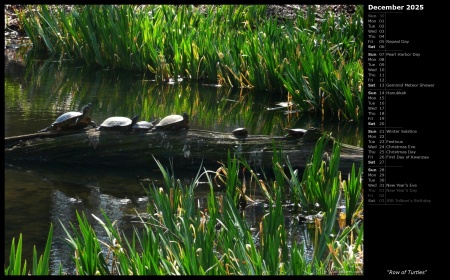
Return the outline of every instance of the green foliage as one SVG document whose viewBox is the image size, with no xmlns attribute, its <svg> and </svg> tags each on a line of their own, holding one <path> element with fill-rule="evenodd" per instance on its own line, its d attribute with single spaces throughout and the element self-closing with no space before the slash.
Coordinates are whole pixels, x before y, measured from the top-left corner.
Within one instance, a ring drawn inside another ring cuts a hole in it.
<svg viewBox="0 0 450 280">
<path fill-rule="evenodd" d="M 182 76 L 193 80 L 234 87 L 263 89 L 272 92 L 286 92 L 302 111 L 333 116 L 346 120 L 360 121 L 363 114 L 363 6 L 357 6 L 357 11 L 351 16 L 337 16 L 328 11 L 322 20 L 316 20 L 314 6 L 310 6 L 304 16 L 301 12 L 295 19 L 281 23 L 276 18 L 266 17 L 266 5 L 221 5 L 207 6 L 205 15 L 192 5 L 75 5 L 70 12 L 61 7 L 51 7 L 44 5 L 33 5 L 19 15 L 25 31 L 32 41 L 34 50 L 40 52 L 44 51 L 60 58 L 80 62 L 92 67 L 153 73 L 157 81 L 165 81 Z"/>
<path fill-rule="evenodd" d="M 138 214 L 141 223 L 136 224 L 131 237 L 126 235 L 102 212 L 104 218 L 94 217 L 103 227 L 108 239 L 100 241 L 84 215 L 77 212 L 78 229 L 72 222 L 70 232 L 63 226 L 67 236 L 66 240 L 72 251 L 77 274 L 82 275 L 322 275 L 333 274 L 362 275 L 363 223 L 358 214 L 362 211 L 360 172 L 356 174 L 354 167 L 346 182 L 341 180 L 339 170 L 339 144 L 333 143 L 330 158 L 322 158 L 332 139 L 324 135 L 318 141 L 301 180 L 287 161 L 290 178 L 281 167 L 282 158 L 274 145 L 275 181 L 270 184 L 255 180 L 267 197 L 268 209 L 260 221 L 255 233 L 245 219 L 245 210 L 240 207 L 238 201 L 246 196 L 245 179 L 239 181 L 240 167 L 250 172 L 252 178 L 258 178 L 244 159 L 228 156 L 228 165 L 223 165 L 221 170 L 216 172 L 209 171 L 199 172 L 188 186 L 183 186 L 179 180 L 175 180 L 172 168 L 168 169 L 155 159 L 164 178 L 165 187 L 157 187 L 153 182 L 146 188 L 149 199 L 148 214 Z M 311 225 L 314 232 L 312 257 L 305 252 L 305 245 L 288 236 L 284 205 L 292 197 L 303 210 L 318 202 L 321 211 L 315 214 Z M 21 267 L 21 236 L 16 250 L 14 238 L 10 255 L 10 265 L 4 270 L 7 275 L 26 273 L 26 263 Z M 37 262 L 34 254 L 33 275 L 48 275 L 48 262 L 51 240 L 51 228 L 44 256 Z M 195 194 L 195 189 L 203 176 L 207 179 L 210 191 L 207 197 L 207 208 L 200 209 Z M 337 211 L 343 190 L 351 223 L 338 226 Z M 226 186 L 226 192 L 216 192 L 211 174 L 220 175 Z M 285 188 L 294 194 L 286 197 Z"/>
<path fill-rule="evenodd" d="M 66 241 L 68 245 L 74 252 L 74 256 L 72 256 L 76 267 L 77 275 L 108 275 L 109 273 L 107 261 L 102 253 L 102 249 L 98 238 L 97 237 L 95 232 L 89 224 L 84 213 L 80 215 L 77 210 L 76 215 L 80 230 L 78 231 L 73 223 L 71 221 L 70 224 L 74 236 L 66 229 L 60 220 L 60 223 L 67 235 Z"/>
<path fill-rule="evenodd" d="M 348 181 L 343 181 L 343 188 L 345 197 L 346 207 L 346 224 L 351 225 L 357 218 L 357 216 L 362 210 L 363 203 L 362 198 L 362 182 L 360 178 L 362 178 L 362 165 L 359 169 L 358 174 L 356 174 L 355 166 L 353 166 L 350 175 L 349 173 Z"/>
<path fill-rule="evenodd" d="M 37 254 L 36 247 L 33 248 L 32 271 L 27 273 L 27 263 L 25 259 L 23 262 L 23 269 L 22 266 L 22 234 L 20 234 L 16 249 L 15 239 L 13 237 L 11 248 L 9 260 L 9 266 L 6 267 L 4 271 L 4 275 L 50 275 L 50 271 L 49 267 L 50 261 L 50 254 L 51 246 L 53 235 L 53 224 L 50 224 L 49 234 L 48 235 L 45 249 L 43 254 L 38 259 Z"/>
</svg>

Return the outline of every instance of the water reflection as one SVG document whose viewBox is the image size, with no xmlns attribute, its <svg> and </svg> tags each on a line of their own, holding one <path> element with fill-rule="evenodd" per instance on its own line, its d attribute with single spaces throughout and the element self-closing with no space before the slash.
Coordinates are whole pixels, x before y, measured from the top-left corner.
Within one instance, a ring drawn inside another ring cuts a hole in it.
<svg viewBox="0 0 450 280">
<path fill-rule="evenodd" d="M 129 226 L 126 219 L 127 215 L 135 214 L 134 209 L 141 212 L 145 211 L 147 202 L 145 189 L 139 183 L 137 176 L 149 177 L 152 172 L 144 170 L 97 170 L 87 169 L 76 166 L 70 166 L 46 164 L 18 166 L 5 165 L 5 258 L 8 256 L 12 238 L 16 237 L 17 242 L 19 232 L 23 234 L 24 244 L 24 255 L 30 262 L 32 246 L 36 244 L 38 252 L 43 252 L 44 246 L 50 223 L 53 223 L 55 230 L 55 245 L 61 243 L 65 236 L 58 221 L 61 221 L 68 228 L 68 221 L 76 222 L 75 210 L 84 211 L 93 223 L 90 214 L 94 214 L 101 217 L 100 209 L 104 210 L 112 220 L 117 219 L 120 225 Z M 67 251 L 59 246 L 52 246 L 58 251 L 52 251 L 53 255 L 62 251 L 65 257 L 55 259 L 62 260 L 67 259 Z M 101 228 L 95 228 L 101 232 Z M 159 179 L 152 176 L 157 181 Z"/>
<path fill-rule="evenodd" d="M 229 132 L 238 127 L 246 127 L 250 134 L 284 135 L 286 127 L 306 127 L 314 126 L 331 133 L 345 143 L 362 146 L 362 131 L 357 123 L 340 122 L 335 119 L 329 119 L 296 110 L 291 106 L 281 106 L 280 102 L 286 103 L 287 97 L 263 91 L 210 86 L 186 82 L 170 84 L 161 84 L 141 75 L 125 72 L 94 70 L 60 64 L 50 60 L 29 62 L 22 70 L 25 74 L 22 80 L 14 76 L 15 71 L 8 71 L 5 77 L 5 135 L 10 136 L 36 132 L 52 123 L 58 116 L 68 111 L 78 111 L 90 101 L 94 104 L 93 120 L 98 124 L 107 118 L 113 116 L 131 116 L 140 115 L 140 120 L 152 121 L 173 113 L 180 114 L 185 111 L 190 115 L 192 128 Z"/>
<path fill-rule="evenodd" d="M 66 229 L 70 229 L 69 221 L 76 225 L 78 224 L 76 214 L 85 214 L 90 224 L 100 240 L 106 243 L 110 243 L 106 233 L 101 225 L 92 215 L 103 219 L 102 209 L 111 221 L 116 221 L 117 228 L 126 232 L 131 232 L 131 216 L 137 214 L 132 211 L 145 212 L 147 203 L 146 199 L 137 199 L 133 201 L 127 197 L 121 196 L 117 197 L 108 193 L 104 193 L 100 187 L 87 185 L 86 187 L 88 191 L 76 192 L 70 194 L 60 190 L 55 191 L 52 196 L 52 221 L 56 222 L 54 231 L 55 241 L 52 247 L 57 250 L 52 250 L 52 271 L 56 271 L 61 263 L 65 274 L 75 274 L 74 262 L 68 257 L 73 254 L 68 246 L 63 241 L 66 235 L 60 223 L 62 223 Z"/>
<path fill-rule="evenodd" d="M 27 63 L 22 67 L 6 62 L 5 67 L 5 137 L 34 133 L 50 124 L 64 112 L 78 110 L 91 101 L 94 105 L 93 119 L 98 125 L 108 117 L 141 115 L 141 120 L 152 121 L 173 113 L 189 112 L 191 128 L 229 132 L 238 127 L 244 127 L 252 134 L 286 135 L 285 127 L 317 127 L 329 132 L 344 143 L 362 146 L 362 127 L 356 124 L 318 118 L 279 103 L 288 101 L 284 96 L 254 90 L 229 88 L 188 83 L 161 84 L 139 74 L 88 69 L 56 63 L 50 60 L 35 60 Z M 60 262 L 68 274 L 74 274 L 73 264 L 69 256 L 69 248 L 64 243 L 65 234 L 59 220 L 69 229 L 69 221 L 76 224 L 76 212 L 84 212 L 101 239 L 106 238 L 104 230 L 92 216 L 102 217 L 100 209 L 104 210 L 112 221 L 116 220 L 119 228 L 127 232 L 132 230 L 132 222 L 137 220 L 136 212 L 141 213 L 146 211 L 147 199 L 144 186 L 139 179 L 147 178 L 156 184 L 163 182 L 159 171 L 142 166 L 138 168 L 128 168 L 125 163 L 121 168 L 104 168 L 74 164 L 57 164 L 47 163 L 14 165 L 5 162 L 5 260 L 9 255 L 12 238 L 23 234 L 23 254 L 29 264 L 34 244 L 39 256 L 43 252 L 50 224 L 54 224 L 54 237 L 52 249 L 52 273 L 56 272 Z M 248 223 L 253 227 L 256 239 L 260 219 L 265 210 L 264 199 L 253 190 L 256 203 L 246 208 L 245 215 Z M 293 224 L 294 218 L 285 213 L 290 236 L 304 242 L 305 249 L 310 249 L 309 230 L 306 225 Z M 176 169 L 174 175 L 189 184 L 197 172 Z M 209 187 L 195 189 L 199 207 L 205 204 Z M 188 146 L 184 152 L 189 153 Z M 258 158 L 257 150 L 254 158 Z"/>
</svg>

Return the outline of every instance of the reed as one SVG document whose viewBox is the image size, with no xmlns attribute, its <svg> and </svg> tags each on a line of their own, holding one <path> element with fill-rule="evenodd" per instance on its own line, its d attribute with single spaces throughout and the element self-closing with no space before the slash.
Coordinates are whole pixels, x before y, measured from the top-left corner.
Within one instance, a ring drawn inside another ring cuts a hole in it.
<svg viewBox="0 0 450 280">
<path fill-rule="evenodd" d="M 95 232 L 88 222 L 84 213 L 80 214 L 76 210 L 76 215 L 79 227 L 79 232 L 74 223 L 70 222 L 70 225 L 72 232 L 65 228 L 62 222 L 60 221 L 61 226 L 66 233 L 67 234 L 66 243 L 74 252 L 73 258 L 76 269 L 76 275 L 106 275 L 110 274 L 105 256 L 102 252 L 102 246 Z"/>
<path fill-rule="evenodd" d="M 346 209 L 346 224 L 349 225 L 353 224 L 357 220 L 357 216 L 362 212 L 363 204 L 363 197 L 362 193 L 363 189 L 361 178 L 362 178 L 362 168 L 360 167 L 357 174 L 356 171 L 355 166 L 353 166 L 350 174 L 348 174 L 348 181 L 343 181 L 342 186 L 344 193 L 345 197 Z"/>
<path fill-rule="evenodd" d="M 33 252 L 32 267 L 31 271 L 27 271 L 27 261 L 22 259 L 22 234 L 20 234 L 16 249 L 15 239 L 13 237 L 9 259 L 9 267 L 5 263 L 4 276 L 15 275 L 50 275 L 50 256 L 51 246 L 53 235 L 53 224 L 50 224 L 50 227 L 44 252 L 38 259 L 37 254 L 36 248 L 34 245 Z"/>
</svg>

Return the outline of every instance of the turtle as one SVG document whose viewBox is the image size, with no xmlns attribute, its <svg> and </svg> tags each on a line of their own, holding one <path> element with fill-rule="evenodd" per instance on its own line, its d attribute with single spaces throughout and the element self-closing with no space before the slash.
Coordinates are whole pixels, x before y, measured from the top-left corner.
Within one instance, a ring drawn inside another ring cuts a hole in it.
<svg viewBox="0 0 450 280">
<path fill-rule="evenodd" d="M 111 130 L 126 131 L 131 130 L 133 126 L 137 121 L 139 117 L 139 115 L 135 115 L 132 119 L 126 118 L 128 117 L 116 116 L 105 119 L 98 129 L 99 130 Z"/>
<path fill-rule="evenodd" d="M 90 116 L 92 109 L 92 102 L 83 107 L 82 112 L 73 111 L 67 112 L 59 116 L 50 126 L 39 131 L 40 132 L 59 130 L 78 129 L 82 129 L 90 125 L 94 128 L 97 126 L 95 122 L 91 120 Z"/>
<path fill-rule="evenodd" d="M 154 127 L 154 123 L 152 122 L 144 121 L 140 121 L 136 123 L 132 126 L 133 131 L 147 131 L 153 128 Z"/>
<path fill-rule="evenodd" d="M 244 128 L 237 128 L 232 131 L 232 134 L 236 137 L 244 137 L 248 136 L 248 131 Z"/>
<path fill-rule="evenodd" d="M 164 117 L 155 127 L 154 129 L 161 130 L 171 130 L 184 129 L 182 128 L 188 129 L 189 127 L 189 118 L 188 114 L 184 111 L 183 115 L 177 115 L 175 114 Z"/>
<path fill-rule="evenodd" d="M 308 130 L 299 128 L 286 128 L 286 131 L 289 133 L 285 136 L 293 136 L 299 138 L 303 137 L 304 135 Z"/>
</svg>

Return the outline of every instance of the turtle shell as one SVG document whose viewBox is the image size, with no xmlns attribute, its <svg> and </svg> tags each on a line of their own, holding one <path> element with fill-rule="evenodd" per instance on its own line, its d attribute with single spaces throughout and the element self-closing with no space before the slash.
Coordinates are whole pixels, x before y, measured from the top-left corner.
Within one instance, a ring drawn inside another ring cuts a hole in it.
<svg viewBox="0 0 450 280">
<path fill-rule="evenodd" d="M 161 129 L 172 130 L 185 128 L 189 128 L 189 118 L 187 114 L 188 113 L 183 113 L 183 115 L 177 115 L 175 114 L 164 117 L 155 127 L 155 129 Z"/>
<path fill-rule="evenodd" d="M 73 120 L 74 124 L 73 122 L 74 125 L 77 119 L 77 118 L 83 115 L 83 113 L 79 112 L 66 112 L 58 117 L 52 124 L 53 125 L 59 126 L 62 127 L 65 125 L 70 125 Z"/>
<path fill-rule="evenodd" d="M 289 134 L 287 134 L 295 137 L 303 137 L 304 135 L 307 131 L 306 129 L 297 128 L 294 128 L 290 129 L 285 129 L 287 130 Z"/>
<path fill-rule="evenodd" d="M 232 131 L 232 132 L 234 136 L 239 137 L 246 137 L 248 135 L 248 131 L 244 128 L 238 128 Z"/>
<path fill-rule="evenodd" d="M 133 125 L 133 130 L 143 130 L 143 131 L 152 129 L 154 127 L 153 123 L 146 121 L 140 121 Z"/>
<path fill-rule="evenodd" d="M 48 127 L 39 131 L 42 132 L 52 130 L 60 130 L 80 128 L 84 128 L 89 125 L 96 127 L 96 124 L 91 120 L 90 116 L 92 109 L 92 102 L 84 106 L 82 112 L 70 111 L 72 112 L 67 112 L 61 115 Z"/>
<path fill-rule="evenodd" d="M 127 130 L 132 128 L 133 126 L 137 121 L 139 117 L 139 114 L 132 119 L 125 117 L 117 116 L 108 118 L 100 125 L 99 130 Z"/>
</svg>

